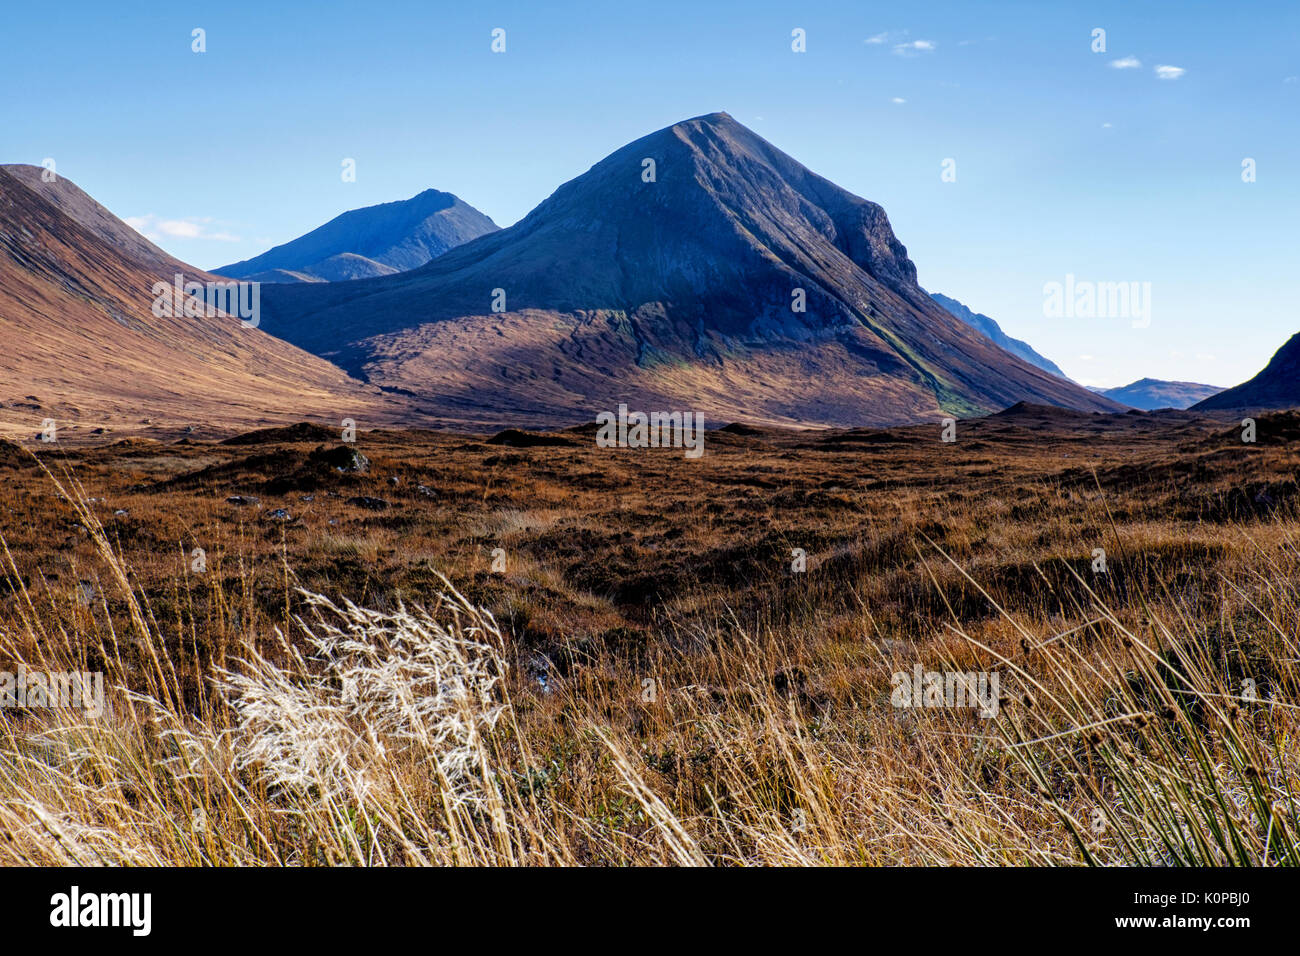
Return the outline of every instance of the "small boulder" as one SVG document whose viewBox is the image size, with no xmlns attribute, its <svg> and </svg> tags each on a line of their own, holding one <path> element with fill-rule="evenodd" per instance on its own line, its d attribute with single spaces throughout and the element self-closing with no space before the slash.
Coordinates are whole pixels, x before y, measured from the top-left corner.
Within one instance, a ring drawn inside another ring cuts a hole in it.
<svg viewBox="0 0 1300 956">
<path fill-rule="evenodd" d="M 331 448 L 320 447 L 310 454 L 311 461 L 331 468 L 340 473 L 354 473 L 359 474 L 368 472 L 370 465 L 369 459 L 357 450 L 346 445 L 342 445 Z"/>
<path fill-rule="evenodd" d="M 391 507 L 390 503 L 385 499 L 367 496 L 354 496 L 346 499 L 345 503 L 370 510 L 377 511 L 387 510 Z"/>
</svg>

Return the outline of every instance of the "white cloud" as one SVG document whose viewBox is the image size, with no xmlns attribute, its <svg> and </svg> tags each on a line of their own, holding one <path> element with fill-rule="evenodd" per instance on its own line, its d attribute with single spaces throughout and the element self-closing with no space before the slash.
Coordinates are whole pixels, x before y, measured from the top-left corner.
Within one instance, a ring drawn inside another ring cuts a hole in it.
<svg viewBox="0 0 1300 956">
<path fill-rule="evenodd" d="M 905 98 L 899 97 L 893 97 L 891 100 L 892 103 L 900 105 L 907 102 Z"/>
<path fill-rule="evenodd" d="M 1117 69 L 1132 69 L 1141 67 L 1141 62 L 1135 57 L 1129 56 L 1110 61 L 1110 67 Z"/>
<path fill-rule="evenodd" d="M 162 220 L 156 223 L 156 229 L 164 235 L 179 238 L 199 238 L 202 234 L 202 225 L 196 222 L 185 220 Z"/>
<path fill-rule="evenodd" d="M 1295 84 L 1300 83 L 1300 76 L 1292 75 L 1284 78 L 1283 82 L 1286 84 Z"/>
<path fill-rule="evenodd" d="M 1102 124 L 1102 129 L 1107 129 L 1112 128 L 1112 124 L 1108 122 Z"/>
<path fill-rule="evenodd" d="M 209 231 L 209 227 L 213 222 L 212 217 L 187 217 L 176 219 L 163 219 L 153 214 L 144 216 L 126 217 L 124 221 L 132 228 L 150 240 L 156 242 L 166 238 L 177 239 L 196 239 L 225 242 L 237 242 L 242 240 L 239 236 L 223 231 Z"/>
<path fill-rule="evenodd" d="M 913 56 L 925 52 L 933 52 L 937 46 L 931 41 L 925 40 L 917 40 L 913 41 L 908 41 L 896 44 L 893 49 L 894 54 L 904 56 Z"/>
<path fill-rule="evenodd" d="M 1162 80 L 1176 80 L 1185 74 L 1186 70 L 1180 67 L 1169 65 L 1157 65 L 1154 70 L 1158 78 Z"/>
<path fill-rule="evenodd" d="M 864 43 L 870 45 L 877 45 L 892 44 L 893 53 L 902 56 L 912 56 L 935 51 L 937 44 L 928 40 L 909 40 L 910 30 L 886 31 L 867 38 Z"/>
</svg>

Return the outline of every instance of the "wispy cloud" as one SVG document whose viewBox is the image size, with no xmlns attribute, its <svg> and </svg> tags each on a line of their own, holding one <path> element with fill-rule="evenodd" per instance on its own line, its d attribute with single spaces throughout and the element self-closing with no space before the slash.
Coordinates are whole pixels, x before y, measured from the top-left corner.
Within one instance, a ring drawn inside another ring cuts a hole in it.
<svg viewBox="0 0 1300 956">
<path fill-rule="evenodd" d="M 1156 65 L 1154 70 L 1158 78 L 1162 80 L 1176 80 L 1185 74 L 1186 70 L 1178 66 L 1166 65 Z"/>
<path fill-rule="evenodd" d="M 904 98 L 900 97 L 893 97 L 891 100 L 892 103 L 900 105 L 905 103 L 908 101 Z"/>
<path fill-rule="evenodd" d="M 932 41 L 921 39 L 911 41 L 909 29 L 900 31 L 886 31 L 867 38 L 864 42 L 869 45 L 891 45 L 894 53 L 901 56 L 914 56 L 935 51 L 937 44 Z"/>
<path fill-rule="evenodd" d="M 148 239 L 155 242 L 166 238 L 179 239 L 196 239 L 226 242 L 239 242 L 241 237 L 213 228 L 214 220 L 210 217 L 188 217 L 176 219 L 164 219 L 153 214 L 125 218 L 125 222 Z"/>
<path fill-rule="evenodd" d="M 894 54 L 905 56 L 914 56 L 921 53 L 932 52 L 936 49 L 936 45 L 932 41 L 924 40 L 916 40 L 914 41 L 908 41 L 896 44 L 893 49 Z"/>
<path fill-rule="evenodd" d="M 1283 81 L 1286 84 L 1295 84 L 1300 83 L 1300 76 L 1292 75 L 1284 78 Z"/>
<path fill-rule="evenodd" d="M 1133 69 L 1141 67 L 1141 62 L 1135 57 L 1129 56 L 1120 59 L 1112 60 L 1109 65 L 1113 68 L 1118 69 Z"/>
</svg>

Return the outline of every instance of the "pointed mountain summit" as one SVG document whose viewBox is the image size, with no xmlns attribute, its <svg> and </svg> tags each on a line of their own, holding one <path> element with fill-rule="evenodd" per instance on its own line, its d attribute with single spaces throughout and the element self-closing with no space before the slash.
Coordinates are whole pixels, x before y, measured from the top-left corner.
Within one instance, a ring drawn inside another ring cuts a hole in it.
<svg viewBox="0 0 1300 956">
<path fill-rule="evenodd" d="M 266 329 L 440 413 L 458 410 L 475 421 L 548 424 L 581 420 L 624 401 L 652 409 L 695 409 L 714 419 L 776 424 L 884 425 L 990 412 L 1023 401 L 1110 412 L 1119 406 L 1012 356 L 939 306 L 918 286 L 916 270 L 882 208 L 816 175 L 726 114 L 716 113 L 675 124 L 627 145 L 561 187 L 515 226 L 470 241 L 410 273 L 337 285 L 276 286 L 265 289 Z"/>
<path fill-rule="evenodd" d="M 452 194 L 429 189 L 407 200 L 380 204 L 346 212 L 311 232 L 256 257 L 216 269 L 216 273 L 234 278 L 268 282 L 337 281 L 388 275 L 417 268 L 458 245 L 499 229 L 490 219 Z"/>
<path fill-rule="evenodd" d="M 1225 390 L 1193 406 L 1197 410 L 1238 409 L 1278 410 L 1300 407 L 1300 333 L 1296 333 L 1278 350 L 1265 368 L 1247 382 Z"/>
</svg>

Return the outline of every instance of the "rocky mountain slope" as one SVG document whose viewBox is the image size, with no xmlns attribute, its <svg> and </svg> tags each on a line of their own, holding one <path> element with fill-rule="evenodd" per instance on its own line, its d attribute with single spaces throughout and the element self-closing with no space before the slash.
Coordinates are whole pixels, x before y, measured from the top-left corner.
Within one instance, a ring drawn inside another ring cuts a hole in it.
<svg viewBox="0 0 1300 956">
<path fill-rule="evenodd" d="M 59 175 L 47 181 L 41 177 L 47 172 L 43 167 L 23 164 L 0 165 L 0 170 L 30 188 L 46 202 L 124 255 L 163 273 L 196 270 L 162 250 L 113 214 L 69 180 Z"/>
<path fill-rule="evenodd" d="M 649 410 L 696 410 L 711 420 L 804 425 L 883 425 L 987 413 L 1022 401 L 1109 412 L 1117 405 L 1008 353 L 929 298 L 882 208 L 813 173 L 723 112 L 681 122 L 630 143 L 559 189 L 515 226 L 477 238 L 408 273 L 345 283 L 266 286 L 264 328 L 383 387 L 406 395 L 428 413 L 461 415 L 470 422 L 552 424 L 587 420 L 622 401 Z"/>
<path fill-rule="evenodd" d="M 154 247 L 66 179 L 43 183 L 37 167 L 2 167 L 0 179 L 0 433 L 30 439 L 47 419 L 54 419 L 63 437 L 75 437 L 94 428 L 141 430 L 147 418 L 151 426 L 209 425 L 233 427 L 308 417 L 331 422 L 350 416 L 362 421 L 400 418 L 400 403 L 350 379 L 331 364 L 224 313 L 213 317 L 155 316 L 155 283 L 170 282 L 177 271 L 196 283 L 215 279 Z"/>
<path fill-rule="evenodd" d="M 1278 350 L 1265 368 L 1247 382 L 1225 390 L 1192 406 L 1198 410 L 1233 409 L 1237 408 L 1276 410 L 1300 407 L 1300 333 L 1296 333 Z"/>
<path fill-rule="evenodd" d="M 995 320 L 984 314 L 975 312 L 961 302 L 943 294 L 931 293 L 931 297 L 948 311 L 961 320 L 981 332 L 1003 349 L 1031 364 L 1061 378 L 1068 379 L 1064 372 L 1053 362 L 1040 354 L 1025 342 L 1007 335 Z"/>
</svg>

